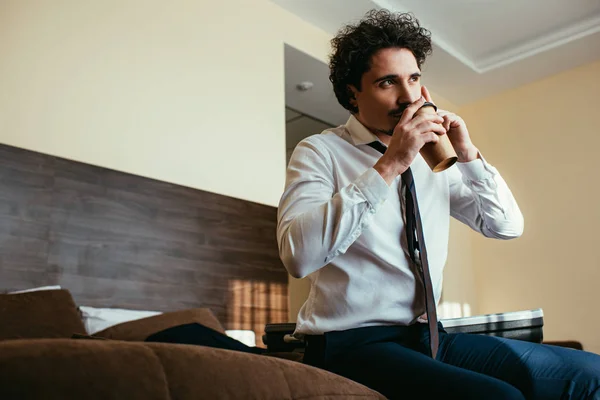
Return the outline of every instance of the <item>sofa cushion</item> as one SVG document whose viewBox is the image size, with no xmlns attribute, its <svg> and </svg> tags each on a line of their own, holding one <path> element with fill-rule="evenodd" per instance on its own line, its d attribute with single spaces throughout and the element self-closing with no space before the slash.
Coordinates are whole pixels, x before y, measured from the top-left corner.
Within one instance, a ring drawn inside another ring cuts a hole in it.
<svg viewBox="0 0 600 400">
<path fill-rule="evenodd" d="M 225 332 L 222 326 L 210 309 L 204 308 L 192 309 L 170 312 L 150 317 L 118 324 L 96 333 L 95 336 L 109 339 L 131 341 L 143 341 L 151 335 L 169 328 L 181 325 L 193 323 L 198 323 L 221 333 Z"/>
<path fill-rule="evenodd" d="M 381 395 L 359 384 L 329 372 L 295 362 L 257 355 L 199 346 L 159 343 L 137 343 L 117 341 L 52 339 L 7 341 L 0 344 L 0 399 L 25 398 L 103 400 L 107 398 L 166 400 L 218 399 L 222 400 L 251 399 L 302 399 L 306 400 L 373 399 L 385 399 Z"/>
<path fill-rule="evenodd" d="M 13 340 L 0 343 L 0 399 L 34 399 L 57 400 L 81 399 L 92 400 L 108 399 L 157 400 L 169 399 L 167 382 L 159 360 L 149 349 L 140 344 L 97 340 L 41 339 L 37 340 Z"/>
<path fill-rule="evenodd" d="M 212 399 L 349 399 L 355 398 L 366 399 L 384 399 L 384 397 L 362 385 L 327 371 L 292 361 L 235 351 L 194 346 L 195 351 L 183 351 L 191 346 L 156 343 L 147 343 L 161 360 L 168 382 L 177 382 L 177 385 L 170 385 L 172 399 L 193 399 L 199 387 L 203 388 L 202 392 L 203 398 Z"/>
<path fill-rule="evenodd" d="M 86 334 L 85 329 L 76 306 L 70 293 L 66 290 L 45 290 L 14 294 L 0 294 L 0 340 L 26 338 L 69 338 L 75 333 Z"/>
</svg>

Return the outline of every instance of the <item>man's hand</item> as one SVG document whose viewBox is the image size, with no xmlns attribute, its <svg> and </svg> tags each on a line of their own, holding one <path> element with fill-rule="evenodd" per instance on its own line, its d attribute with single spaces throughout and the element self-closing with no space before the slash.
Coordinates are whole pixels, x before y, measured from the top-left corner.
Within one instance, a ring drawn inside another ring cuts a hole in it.
<svg viewBox="0 0 600 400">
<path fill-rule="evenodd" d="M 444 122 L 444 118 L 438 115 L 432 114 L 422 114 L 414 117 L 415 112 L 425 103 L 425 97 L 421 97 L 406 108 L 394 130 L 390 143 L 386 152 L 379 160 L 374 167 L 389 185 L 391 184 L 396 177 L 408 169 L 421 148 L 427 143 L 435 143 L 439 140 L 438 135 L 446 134 L 446 130 L 442 124 Z"/>
<path fill-rule="evenodd" d="M 472 144 L 466 124 L 462 118 L 455 114 L 445 110 L 438 109 L 438 115 L 443 118 L 443 125 L 452 144 L 458 156 L 458 162 L 468 162 L 478 158 L 479 150 Z M 422 86 L 422 92 L 423 96 L 426 100 L 435 104 L 425 86 Z"/>
</svg>

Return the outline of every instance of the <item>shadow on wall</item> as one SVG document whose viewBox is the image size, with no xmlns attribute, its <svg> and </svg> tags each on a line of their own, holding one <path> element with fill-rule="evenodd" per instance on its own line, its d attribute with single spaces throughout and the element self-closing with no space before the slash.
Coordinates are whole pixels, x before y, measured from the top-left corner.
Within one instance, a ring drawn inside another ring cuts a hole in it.
<svg viewBox="0 0 600 400">
<path fill-rule="evenodd" d="M 236 279 L 229 281 L 229 299 L 227 309 L 228 330 L 250 330 L 254 332 L 256 336 L 256 345 L 264 348 L 262 340 L 265 324 L 270 323 L 282 323 L 287 322 L 288 316 L 288 301 L 287 284 L 282 283 L 268 282 L 253 280 Z"/>
<path fill-rule="evenodd" d="M 299 142 L 309 136 L 322 133 L 325 130 L 335 126 L 332 124 L 315 118 L 289 107 L 285 107 L 286 123 L 286 167 L 289 162 L 292 152 Z"/>
</svg>

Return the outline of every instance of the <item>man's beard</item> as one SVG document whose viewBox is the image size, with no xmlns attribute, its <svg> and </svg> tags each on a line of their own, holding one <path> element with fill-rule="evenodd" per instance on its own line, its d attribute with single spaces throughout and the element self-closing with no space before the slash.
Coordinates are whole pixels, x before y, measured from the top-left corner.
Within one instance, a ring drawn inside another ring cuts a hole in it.
<svg viewBox="0 0 600 400">
<path fill-rule="evenodd" d="M 388 115 L 391 116 L 400 118 L 405 110 L 411 103 L 403 103 L 396 109 L 389 112 Z"/>
<path fill-rule="evenodd" d="M 396 109 L 389 112 L 388 115 L 392 117 L 397 118 L 399 123 L 399 121 L 402 115 L 405 110 L 411 103 L 406 103 L 402 104 Z M 383 129 L 374 129 L 378 132 L 389 136 L 392 136 L 394 132 L 394 129 L 387 130 Z"/>
<path fill-rule="evenodd" d="M 377 132 L 382 133 L 389 136 L 392 136 L 394 132 L 394 129 L 388 130 L 380 129 L 376 129 Z"/>
</svg>

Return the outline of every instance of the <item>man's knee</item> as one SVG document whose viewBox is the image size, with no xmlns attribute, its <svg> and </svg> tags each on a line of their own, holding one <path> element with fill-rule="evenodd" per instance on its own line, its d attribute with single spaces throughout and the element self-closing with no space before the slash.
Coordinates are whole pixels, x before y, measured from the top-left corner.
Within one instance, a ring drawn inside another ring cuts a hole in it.
<svg viewBox="0 0 600 400">
<path fill-rule="evenodd" d="M 567 392 L 571 397 L 569 398 L 575 398 L 596 399 L 600 400 L 600 374 L 590 371 L 586 371 L 579 374 L 575 380 L 570 383 L 572 383 L 567 391 Z"/>
</svg>

